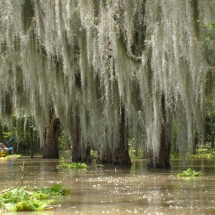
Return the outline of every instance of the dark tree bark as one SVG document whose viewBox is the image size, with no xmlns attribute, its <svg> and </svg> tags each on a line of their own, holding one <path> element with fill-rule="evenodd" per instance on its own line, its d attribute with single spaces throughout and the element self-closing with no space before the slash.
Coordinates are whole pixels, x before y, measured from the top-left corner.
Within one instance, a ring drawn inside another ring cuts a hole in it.
<svg viewBox="0 0 215 215">
<path fill-rule="evenodd" d="M 45 142 L 42 151 L 43 158 L 54 158 L 58 159 L 59 157 L 59 145 L 58 138 L 61 132 L 60 123 L 60 122 L 59 118 L 54 118 L 53 122 L 52 120 L 49 127 L 49 128 L 46 129 L 45 140 Z"/>
<path fill-rule="evenodd" d="M 211 147 L 213 150 L 214 146 L 214 136 L 212 134 L 211 141 Z"/>
<path fill-rule="evenodd" d="M 71 132 L 71 136 L 72 144 L 71 143 L 72 149 L 72 161 L 75 162 L 82 162 L 81 152 L 80 139 L 80 125 L 79 118 L 80 117 L 76 116 L 73 123 Z"/>
<path fill-rule="evenodd" d="M 112 153 L 110 148 L 106 146 L 105 145 L 102 149 L 102 151 L 98 151 L 97 154 L 96 163 L 99 164 L 108 165 L 113 163 L 112 160 Z"/>
<path fill-rule="evenodd" d="M 81 141 L 80 130 L 81 132 L 80 124 L 80 120 L 78 115 L 76 115 L 76 117 L 74 119 L 71 132 L 72 148 L 72 162 L 91 162 L 91 149 L 90 145 L 86 147 L 82 145 Z"/>
<path fill-rule="evenodd" d="M 125 120 L 125 110 L 123 104 L 121 104 L 120 107 L 120 114 L 119 137 L 119 141 L 118 145 L 116 149 L 113 153 L 113 164 L 116 165 L 131 166 L 131 162 L 129 154 L 128 140 L 127 137 L 127 128 Z"/>
<path fill-rule="evenodd" d="M 31 141 L 30 148 L 30 154 L 31 158 L 33 158 L 34 150 L 34 143 L 35 142 Z"/>
<path fill-rule="evenodd" d="M 149 151 L 149 156 L 148 167 L 151 168 L 161 168 L 166 169 L 170 168 L 170 158 L 171 142 L 170 133 L 171 135 L 171 130 L 167 116 L 165 105 L 165 98 L 163 94 L 161 98 L 162 117 L 162 127 L 160 137 L 160 142 L 159 157 L 154 160 L 153 157 L 153 152 L 151 151 Z"/>
<path fill-rule="evenodd" d="M 98 152 L 97 163 L 102 164 L 112 164 L 115 166 L 131 166 L 131 162 L 129 154 L 129 150 L 127 136 L 127 131 L 125 119 L 125 111 L 123 105 L 121 104 L 120 108 L 119 112 L 120 110 L 119 135 L 119 140 L 116 147 L 112 150 L 107 146 L 102 148 L 102 152 Z"/>
</svg>

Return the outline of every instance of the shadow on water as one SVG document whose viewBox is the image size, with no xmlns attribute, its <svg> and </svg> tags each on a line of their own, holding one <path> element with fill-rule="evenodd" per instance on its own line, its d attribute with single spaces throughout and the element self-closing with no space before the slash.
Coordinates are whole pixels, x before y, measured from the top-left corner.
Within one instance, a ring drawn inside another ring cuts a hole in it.
<svg viewBox="0 0 215 215">
<path fill-rule="evenodd" d="M 57 171 L 56 166 L 59 160 L 49 160 L 38 158 L 31 159 L 29 158 L 22 158 L 20 159 L 9 159 L 5 161 L 0 160 L 0 190 L 11 187 L 15 187 L 22 177 L 22 173 L 20 167 L 24 161 L 26 175 L 22 185 L 27 185 L 31 187 L 51 186 L 54 183 L 60 183 L 64 189 L 71 189 L 71 195 L 62 197 L 56 201 L 60 206 L 51 211 L 43 212 L 20 212 L 15 214 L 45 215 L 54 214 L 66 215 L 73 214 L 92 214 L 96 215 L 105 214 L 185 214 L 215 214 L 215 176 L 214 178 L 215 166 L 214 161 L 205 159 L 199 160 L 188 160 L 184 169 L 180 160 L 171 160 L 172 168 L 169 170 L 147 170 L 147 160 L 136 160 L 130 169 L 100 168 L 93 162 L 87 170 Z M 197 171 L 202 171 L 203 176 L 187 180 L 181 178 L 177 178 L 177 174 L 190 167 Z"/>
</svg>

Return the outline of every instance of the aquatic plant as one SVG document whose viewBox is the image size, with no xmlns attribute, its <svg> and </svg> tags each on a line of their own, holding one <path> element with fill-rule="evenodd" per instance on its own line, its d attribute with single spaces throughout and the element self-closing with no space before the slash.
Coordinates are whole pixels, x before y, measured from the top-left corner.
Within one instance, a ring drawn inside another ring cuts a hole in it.
<svg viewBox="0 0 215 215">
<path fill-rule="evenodd" d="M 11 190 L 5 190 L 0 193 L 0 205 L 2 209 L 8 212 L 17 211 L 41 211 L 51 209 L 54 207 L 54 203 L 53 205 L 54 200 L 49 198 L 54 195 L 65 195 L 70 193 L 70 191 L 68 190 L 62 189 L 61 185 L 57 184 L 54 184 L 50 187 L 45 187 L 30 189 L 30 188 L 25 186 L 25 187 L 16 188 Z"/>
<path fill-rule="evenodd" d="M 41 194 L 39 193 L 46 194 L 53 196 L 60 195 L 65 195 L 70 193 L 70 191 L 62 188 L 60 184 L 54 184 L 50 187 L 48 187 L 34 188 L 34 190 L 35 192 Z"/>
<path fill-rule="evenodd" d="M 194 177 L 201 176 L 202 175 L 201 171 L 197 172 L 196 171 L 191 169 L 192 168 L 188 168 L 188 169 L 184 171 L 181 173 L 177 174 L 178 177 Z"/>
<path fill-rule="evenodd" d="M 70 163 L 66 162 L 64 162 L 62 163 L 58 165 L 57 164 L 57 169 L 62 169 L 60 170 L 65 169 L 87 169 L 88 167 L 85 163 L 75 162 Z"/>
<path fill-rule="evenodd" d="M 8 155 L 5 157 L 10 158 L 21 158 L 21 155 L 17 154 L 12 154 L 14 155 Z"/>
</svg>

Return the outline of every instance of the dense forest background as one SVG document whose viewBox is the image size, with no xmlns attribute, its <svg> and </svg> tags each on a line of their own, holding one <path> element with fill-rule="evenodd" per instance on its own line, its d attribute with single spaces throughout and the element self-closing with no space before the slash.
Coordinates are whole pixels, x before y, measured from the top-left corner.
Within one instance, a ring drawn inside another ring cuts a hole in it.
<svg viewBox="0 0 215 215">
<path fill-rule="evenodd" d="M 0 40 L 1 47 L 0 52 L 0 116 L 1 122 L 0 141 L 7 142 L 12 136 L 16 137 L 13 143 L 17 152 L 34 152 L 41 153 L 44 158 L 59 158 L 59 150 L 71 150 L 72 161 L 91 161 L 92 151 L 96 152 L 97 162 L 104 164 L 131 165 L 130 150 L 143 151 L 149 160 L 148 167 L 165 168 L 170 168 L 170 152 L 178 152 L 184 160 L 188 152 L 194 154 L 197 147 L 206 146 L 214 147 L 215 123 L 214 101 L 215 35 L 215 2 L 211 0 L 191 0 L 187 1 L 169 0 L 121 0 L 117 1 L 107 0 L 102 1 L 96 0 L 4 0 L 0 9 L 0 27 L 1 31 Z"/>
</svg>

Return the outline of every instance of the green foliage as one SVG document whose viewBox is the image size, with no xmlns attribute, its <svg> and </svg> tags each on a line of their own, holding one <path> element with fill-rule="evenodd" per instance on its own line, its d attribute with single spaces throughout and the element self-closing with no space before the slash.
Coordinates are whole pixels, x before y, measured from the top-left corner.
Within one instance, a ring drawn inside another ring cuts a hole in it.
<svg viewBox="0 0 215 215">
<path fill-rule="evenodd" d="M 201 171 L 197 172 L 196 171 L 191 169 L 192 168 L 188 168 L 187 170 L 182 172 L 182 173 L 177 174 L 178 177 L 194 177 L 201 176 L 202 175 Z"/>
<path fill-rule="evenodd" d="M 147 158 L 148 154 L 147 156 L 146 150 L 141 148 L 142 147 L 135 147 L 135 142 L 134 138 L 130 137 L 128 140 L 129 150 L 129 155 L 132 161 L 133 160 L 138 159 L 142 159 Z"/>
<path fill-rule="evenodd" d="M 211 42 L 215 40 L 215 23 L 213 23 L 209 22 L 211 23 L 206 23 L 205 26 L 206 30 L 205 45 L 210 45 L 211 43 Z"/>
<path fill-rule="evenodd" d="M 36 188 L 33 190 L 40 194 L 42 193 L 43 194 L 52 195 L 50 196 L 62 195 L 66 195 L 70 193 L 70 191 L 68 190 L 62 189 L 61 185 L 59 184 L 54 184 L 50 187 L 42 187 L 39 189 Z"/>
<path fill-rule="evenodd" d="M 96 159 L 98 155 L 98 154 L 96 150 L 91 150 L 91 155 L 92 159 Z"/>
<path fill-rule="evenodd" d="M 7 190 L 3 191 L 0 195 L 0 207 L 6 211 L 10 212 L 17 211 L 42 211 L 47 209 L 50 208 L 52 203 L 53 203 L 53 199 L 47 199 L 51 196 L 56 195 L 65 195 L 70 193 L 69 190 L 65 190 L 61 188 L 61 185 L 57 184 L 55 184 L 50 187 L 43 187 L 38 189 L 36 188 L 32 190 L 27 187 L 16 188 L 12 190 Z"/>
<path fill-rule="evenodd" d="M 210 73 L 209 75 L 208 73 L 208 79 L 206 87 L 206 92 L 207 96 L 205 106 L 206 111 L 205 120 L 205 141 L 207 142 L 211 142 L 211 146 L 212 146 L 215 139 L 215 103 L 213 97 L 213 89 L 212 91 L 213 85 L 215 78 L 214 74 Z"/>
<path fill-rule="evenodd" d="M 65 150 L 70 149 L 71 141 L 70 136 L 68 135 L 64 132 L 63 131 L 59 137 L 58 136 L 59 146 L 60 150 Z"/>
<path fill-rule="evenodd" d="M 170 154 L 170 158 L 173 159 L 180 158 L 181 156 L 179 152 L 177 151 L 171 150 Z"/>
<path fill-rule="evenodd" d="M 38 134 L 37 133 L 35 124 L 34 120 L 32 116 L 23 114 L 23 115 L 14 114 L 12 117 L 12 123 L 14 132 L 20 141 L 26 144 L 33 141 L 33 139 L 38 138 Z"/>
<path fill-rule="evenodd" d="M 5 157 L 10 158 L 21 158 L 21 155 L 17 154 L 12 154 L 14 155 L 8 155 Z"/>
<path fill-rule="evenodd" d="M 14 133 L 15 132 L 6 131 L 1 132 L 3 133 L 4 142 L 8 142 L 6 141 L 8 140 L 12 137 L 15 136 Z"/>
<path fill-rule="evenodd" d="M 70 163 L 64 162 L 62 163 L 58 165 L 57 164 L 57 169 L 61 170 L 68 169 L 86 169 L 89 167 L 84 163 L 74 162 Z"/>
<path fill-rule="evenodd" d="M 3 122 L 2 125 L 2 130 L 0 136 L 2 136 L 2 142 L 6 143 L 10 138 L 15 136 L 16 138 L 14 142 L 12 142 L 5 145 L 10 146 L 14 146 L 15 141 L 16 142 L 16 144 L 15 151 L 18 145 L 19 152 L 25 153 L 29 153 L 30 145 L 31 143 L 35 143 L 34 144 L 35 149 L 38 149 L 39 143 L 39 138 L 38 131 L 37 131 L 34 119 L 32 115 L 20 114 L 13 114 L 8 121 L 9 122 Z"/>
<path fill-rule="evenodd" d="M 215 149 L 203 148 L 198 148 L 195 155 L 191 155 L 191 158 L 202 158 L 215 159 Z"/>
</svg>

